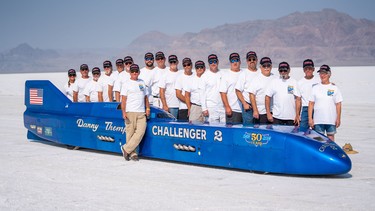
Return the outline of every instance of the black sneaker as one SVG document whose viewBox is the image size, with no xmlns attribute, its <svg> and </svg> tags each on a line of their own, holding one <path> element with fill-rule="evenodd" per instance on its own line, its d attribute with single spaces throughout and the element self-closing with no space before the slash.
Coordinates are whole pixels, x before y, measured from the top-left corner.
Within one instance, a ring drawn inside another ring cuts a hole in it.
<svg viewBox="0 0 375 211">
<path fill-rule="evenodd" d="M 119 147 L 121 148 L 122 153 L 125 160 L 128 161 L 130 160 L 129 154 L 123 149 L 123 146 Z"/>
</svg>

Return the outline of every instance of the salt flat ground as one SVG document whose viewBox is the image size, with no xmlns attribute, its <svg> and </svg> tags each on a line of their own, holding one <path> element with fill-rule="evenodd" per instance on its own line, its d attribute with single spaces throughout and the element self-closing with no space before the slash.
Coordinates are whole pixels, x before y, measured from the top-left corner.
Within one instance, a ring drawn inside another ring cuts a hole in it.
<svg viewBox="0 0 375 211">
<path fill-rule="evenodd" d="M 337 143 L 341 146 L 349 141 L 359 153 L 350 155 L 354 167 L 348 174 L 331 177 L 306 177 L 283 175 L 262 174 L 182 164 L 155 160 L 143 159 L 138 162 L 125 162 L 121 155 L 84 149 L 75 151 L 68 150 L 63 146 L 45 142 L 31 142 L 27 140 L 22 115 L 25 108 L 23 104 L 24 84 L 26 79 L 45 79 L 50 80 L 61 88 L 66 80 L 66 73 L 20 74 L 0 74 L 0 97 L 1 101 L 0 126 L 1 135 L 0 160 L 0 210 L 128 210 L 132 209 L 145 210 L 375 210 L 375 145 L 374 140 L 375 128 L 375 86 L 373 82 L 375 67 L 334 67 L 332 79 L 342 90 L 344 96 L 342 125 L 338 130 Z M 302 69 L 293 67 L 292 76 L 298 79 L 302 76 Z"/>
</svg>

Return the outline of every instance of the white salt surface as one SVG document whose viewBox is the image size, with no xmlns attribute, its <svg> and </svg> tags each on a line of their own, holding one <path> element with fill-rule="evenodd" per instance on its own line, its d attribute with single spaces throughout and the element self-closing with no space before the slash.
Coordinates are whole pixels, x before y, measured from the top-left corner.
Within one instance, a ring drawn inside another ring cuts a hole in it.
<svg viewBox="0 0 375 211">
<path fill-rule="evenodd" d="M 22 74 L 1 74 L 0 81 L 1 113 L 0 118 L 1 141 L 0 154 L 0 210 L 128 210 L 132 209 L 147 210 L 375 210 L 374 198 L 375 194 L 375 124 L 375 86 L 373 82 L 375 67 L 332 67 L 333 75 L 331 79 L 341 88 L 344 98 L 342 120 L 342 125 L 338 130 L 336 141 L 341 147 L 349 141 L 359 153 L 351 155 L 353 167 L 348 174 L 331 177 L 308 177 L 281 175 L 266 175 L 247 172 L 189 165 L 156 160 L 142 159 L 138 162 L 125 162 L 121 155 L 84 149 L 75 151 L 68 150 L 63 146 L 45 142 L 31 142 L 27 140 L 22 115 L 25 108 L 23 104 L 24 84 L 26 79 L 45 79 L 50 80 L 61 88 L 67 78 L 66 73 Z M 297 80 L 302 76 L 302 69 L 293 67 L 292 74 Z"/>
</svg>

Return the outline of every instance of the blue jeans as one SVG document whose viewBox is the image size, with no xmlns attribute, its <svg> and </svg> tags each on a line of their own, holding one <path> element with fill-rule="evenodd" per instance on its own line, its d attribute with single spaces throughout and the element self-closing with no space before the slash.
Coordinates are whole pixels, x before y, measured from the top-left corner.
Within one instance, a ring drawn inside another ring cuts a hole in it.
<svg viewBox="0 0 375 211">
<path fill-rule="evenodd" d="M 178 110 L 180 109 L 176 108 L 169 108 L 169 113 L 171 113 L 177 120 L 178 116 Z"/>
<path fill-rule="evenodd" d="M 243 124 L 244 125 L 248 125 L 253 124 L 253 109 L 248 109 L 250 110 L 245 111 L 243 106 L 241 105 L 242 114 Z"/>
<path fill-rule="evenodd" d="M 302 107 L 301 118 L 300 127 L 303 128 L 307 128 L 309 127 L 308 122 L 308 106 L 304 106 Z"/>
</svg>

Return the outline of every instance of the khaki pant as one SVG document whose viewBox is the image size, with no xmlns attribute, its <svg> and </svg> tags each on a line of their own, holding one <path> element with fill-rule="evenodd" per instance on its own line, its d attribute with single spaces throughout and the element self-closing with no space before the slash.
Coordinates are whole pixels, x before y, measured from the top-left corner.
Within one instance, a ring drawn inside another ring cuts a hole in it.
<svg viewBox="0 0 375 211">
<path fill-rule="evenodd" d="M 197 123 L 198 122 L 203 123 L 204 121 L 203 115 L 202 114 L 202 110 L 201 106 L 195 105 L 194 104 L 192 105 L 191 106 L 189 117 L 189 122 L 193 123 Z"/>
<path fill-rule="evenodd" d="M 127 153 L 131 155 L 136 154 L 136 149 L 140 143 L 145 133 L 146 127 L 147 125 L 146 120 L 146 116 L 144 112 L 127 112 L 127 120 L 125 120 L 126 128 L 126 143 L 123 148 Z"/>
</svg>

